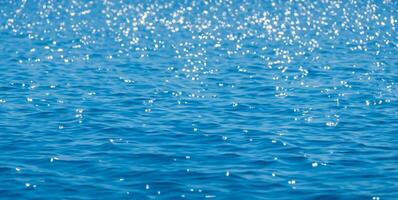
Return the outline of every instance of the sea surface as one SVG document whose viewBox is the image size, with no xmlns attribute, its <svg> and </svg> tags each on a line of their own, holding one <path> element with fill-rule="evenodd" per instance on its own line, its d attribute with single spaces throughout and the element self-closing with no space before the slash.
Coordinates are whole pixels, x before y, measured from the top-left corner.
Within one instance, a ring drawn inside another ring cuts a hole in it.
<svg viewBox="0 0 398 200">
<path fill-rule="evenodd" d="M 0 199 L 187 199 L 246 200 L 273 199 L 323 200 L 354 199 L 377 200 L 398 199 L 398 0 L 323 0 L 313 1 L 291 0 L 135 0 L 131 1 L 115 0 L 82 1 L 72 0 L 0 0 Z"/>
</svg>

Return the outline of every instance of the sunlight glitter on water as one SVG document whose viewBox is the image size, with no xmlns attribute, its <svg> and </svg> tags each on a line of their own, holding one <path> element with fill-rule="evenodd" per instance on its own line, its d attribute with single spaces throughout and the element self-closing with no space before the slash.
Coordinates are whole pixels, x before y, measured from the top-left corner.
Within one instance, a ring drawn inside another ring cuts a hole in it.
<svg viewBox="0 0 398 200">
<path fill-rule="evenodd" d="M 150 199 L 292 199 L 391 199 L 398 195 L 396 190 L 398 141 L 397 69 L 398 59 L 398 3 L 394 1 L 352 1 L 323 0 L 308 2 L 298 0 L 284 1 L 274 0 L 258 1 L 236 0 L 174 1 L 71 1 L 60 2 L 51 0 L 27 1 L 9 1 L 0 1 L 0 148 L 4 152 L 0 157 L 2 173 L 0 187 L 4 198 L 37 199 L 51 199 L 68 198 L 91 199 L 99 196 L 105 199 L 125 198 Z"/>
</svg>

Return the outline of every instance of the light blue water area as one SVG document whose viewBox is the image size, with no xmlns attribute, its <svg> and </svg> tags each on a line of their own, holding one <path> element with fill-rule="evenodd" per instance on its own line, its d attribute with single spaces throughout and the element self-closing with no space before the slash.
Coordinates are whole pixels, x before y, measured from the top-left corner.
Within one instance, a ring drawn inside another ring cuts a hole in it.
<svg viewBox="0 0 398 200">
<path fill-rule="evenodd" d="M 393 0 L 336 1 L 266 0 L 147 1 L 108 1 L 2 0 L 0 7 L 0 199 L 270 199 L 398 199 L 398 2 Z"/>
</svg>

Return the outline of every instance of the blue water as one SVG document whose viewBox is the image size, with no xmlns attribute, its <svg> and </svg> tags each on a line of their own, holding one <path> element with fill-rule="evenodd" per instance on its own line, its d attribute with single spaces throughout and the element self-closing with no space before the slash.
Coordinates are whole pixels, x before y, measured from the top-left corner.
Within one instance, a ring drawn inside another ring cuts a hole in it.
<svg viewBox="0 0 398 200">
<path fill-rule="evenodd" d="M 2 0 L 0 7 L 0 199 L 269 199 L 398 199 L 398 1 L 331 1 L 234 0 L 182 1 L 108 1 Z"/>
</svg>

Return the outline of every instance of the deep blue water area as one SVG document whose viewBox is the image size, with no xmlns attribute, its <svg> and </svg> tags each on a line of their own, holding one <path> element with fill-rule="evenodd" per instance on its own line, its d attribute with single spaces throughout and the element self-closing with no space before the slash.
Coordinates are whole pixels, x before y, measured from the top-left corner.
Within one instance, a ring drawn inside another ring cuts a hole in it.
<svg viewBox="0 0 398 200">
<path fill-rule="evenodd" d="M 358 199 L 373 200 L 398 199 L 398 2 L 393 0 L 325 0 L 313 1 L 291 0 L 185 0 L 111 1 L 0 0 L 0 199 L 217 199 L 221 200 L 242 199 L 254 200 L 261 199 Z"/>
</svg>

